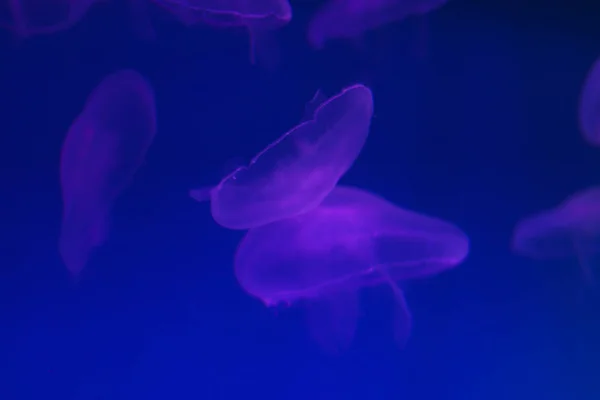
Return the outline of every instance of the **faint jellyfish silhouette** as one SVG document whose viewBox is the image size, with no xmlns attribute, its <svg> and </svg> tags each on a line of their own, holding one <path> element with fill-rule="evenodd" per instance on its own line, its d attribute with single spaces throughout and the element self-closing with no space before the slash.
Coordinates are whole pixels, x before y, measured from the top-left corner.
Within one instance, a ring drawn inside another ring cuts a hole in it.
<svg viewBox="0 0 600 400">
<path fill-rule="evenodd" d="M 200 202 L 210 199 L 212 216 L 218 224 L 230 229 L 247 229 L 306 212 L 315 207 L 330 193 L 358 156 L 368 136 L 373 109 L 373 101 L 370 89 L 362 85 L 355 85 L 344 89 L 338 94 L 321 103 L 314 112 L 314 119 L 303 122 L 287 132 L 255 157 L 248 166 L 239 168 L 224 178 L 215 188 L 191 190 L 190 196 Z"/>
<path fill-rule="evenodd" d="M 402 347 L 408 338 L 411 327 L 411 317 L 402 292 L 396 284 L 397 281 L 430 276 L 460 264 L 468 254 L 469 240 L 462 231 L 450 223 L 400 208 L 378 196 L 357 188 L 337 186 L 318 207 L 306 213 L 249 230 L 239 245 L 235 258 L 235 274 L 240 285 L 249 294 L 260 299 L 268 306 L 304 302 L 310 334 L 326 351 L 335 353 L 346 349 L 353 339 L 358 319 L 358 293 L 362 288 L 384 285 L 391 287 L 395 300 L 394 330 L 397 343 Z"/>
<path fill-rule="evenodd" d="M 513 250 L 517 253 L 537 260 L 554 259 L 576 257 L 581 268 L 586 283 L 591 285 L 595 282 L 589 260 L 594 256 L 600 254 L 600 187 L 592 187 L 572 195 L 557 207 L 537 214 L 522 220 L 517 224 L 512 240 Z"/>
<path fill-rule="evenodd" d="M 217 27 L 243 27 L 248 30 L 250 37 L 250 60 L 253 65 L 257 62 L 269 68 L 275 68 L 279 61 L 279 47 L 276 43 L 272 32 L 288 24 L 292 18 L 292 9 L 288 0 L 153 0 L 155 2 L 170 12 L 186 25 L 193 25 L 201 23 Z"/>
<path fill-rule="evenodd" d="M 579 110 L 578 114 L 580 127 L 585 140 L 591 145 L 600 146 L 600 57 L 594 63 L 587 75 L 580 96 Z"/>
<path fill-rule="evenodd" d="M 152 87 L 140 74 L 132 70 L 122 70 L 104 78 L 88 97 L 84 108 L 70 127 L 62 147 L 60 173 L 63 203 L 63 214 L 59 244 L 59 250 L 64 263 L 72 274 L 77 276 L 85 266 L 93 249 L 101 245 L 107 239 L 109 216 L 113 203 L 123 190 L 128 186 L 151 144 L 156 132 L 155 101 Z"/>
<path fill-rule="evenodd" d="M 449 0 L 330 0 L 314 14 L 309 23 L 307 33 L 308 42 L 313 48 L 320 49 L 331 39 L 348 39 L 357 38 L 367 31 L 395 22 L 400 21 L 411 15 L 419 15 L 428 13 L 444 4 Z"/>
<path fill-rule="evenodd" d="M 0 0 L 0 26 L 4 28 L 12 31 L 21 37 L 26 37 L 41 34 L 49 34 L 68 29 L 82 19 L 89 9 L 97 0 Z"/>
</svg>

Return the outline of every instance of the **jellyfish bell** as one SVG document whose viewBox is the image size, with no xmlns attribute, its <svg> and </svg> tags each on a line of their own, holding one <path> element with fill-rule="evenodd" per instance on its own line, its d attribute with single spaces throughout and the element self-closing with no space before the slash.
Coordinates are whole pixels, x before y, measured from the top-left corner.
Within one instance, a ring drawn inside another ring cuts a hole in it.
<svg viewBox="0 0 600 400">
<path fill-rule="evenodd" d="M 355 39 L 361 36 L 366 32 L 394 22 L 400 21 L 411 15 L 422 15 L 430 12 L 443 5 L 448 0 L 328 0 L 313 16 L 310 21 L 307 32 L 307 40 L 314 49 L 322 49 L 328 41 L 335 39 Z"/>
<path fill-rule="evenodd" d="M 287 0 L 256 0 L 251 2 L 240 0 L 153 0 L 167 10 L 186 25 L 190 26 L 200 23 L 221 28 L 243 27 L 247 29 L 250 37 L 250 60 L 252 64 L 259 63 L 264 66 L 273 69 L 279 64 L 279 48 L 273 35 L 274 31 L 288 24 L 292 18 L 292 8 Z"/>
<path fill-rule="evenodd" d="M 568 198 L 556 208 L 544 211 L 524 219 L 518 223 L 513 234 L 512 243 L 513 250 L 517 253 L 530 258 L 540 260 L 576 257 L 580 267 L 586 283 L 593 286 L 595 281 L 591 263 L 593 258 L 600 255 L 600 187 L 593 187 L 577 193 Z"/>
<path fill-rule="evenodd" d="M 356 188 L 337 186 L 319 206 L 308 212 L 249 230 L 239 245 L 234 262 L 237 281 L 246 292 L 269 305 L 285 302 L 302 303 L 307 311 L 307 321 L 311 335 L 323 348 L 336 352 L 348 346 L 353 339 L 358 316 L 358 293 L 363 288 L 385 286 L 391 287 L 395 302 L 395 335 L 400 345 L 405 342 L 410 331 L 411 317 L 398 281 L 433 275 L 453 267 L 463 261 L 468 251 L 468 240 L 465 234 L 450 223 L 402 209 L 377 196 Z"/>
<path fill-rule="evenodd" d="M 303 122 L 293 128 L 257 155 L 248 166 L 238 168 L 228 175 L 215 187 L 209 190 L 212 216 L 218 224 L 230 229 L 247 229 L 304 213 L 316 207 L 333 189 L 339 180 L 353 164 L 363 147 L 369 132 L 373 109 L 371 90 L 362 85 L 354 85 L 323 102 L 317 107 L 311 120 Z M 194 193 L 193 198 L 206 198 L 206 188 Z"/>
<path fill-rule="evenodd" d="M 101 245 L 107 238 L 110 212 L 116 199 L 130 183 L 135 173 L 140 166 L 156 132 L 154 93 L 149 83 L 137 72 L 130 70 L 122 70 L 105 77 L 88 97 L 84 108 L 68 130 L 61 150 L 60 179 L 63 204 L 63 212 L 59 242 L 59 250 L 64 263 L 72 274 L 78 275 L 86 264 L 93 250 Z"/>
<path fill-rule="evenodd" d="M 93 4 L 102 0 L 0 0 L 0 26 L 13 32 L 20 37 L 24 38 L 29 36 L 55 33 L 69 28 L 82 19 Z"/>
</svg>

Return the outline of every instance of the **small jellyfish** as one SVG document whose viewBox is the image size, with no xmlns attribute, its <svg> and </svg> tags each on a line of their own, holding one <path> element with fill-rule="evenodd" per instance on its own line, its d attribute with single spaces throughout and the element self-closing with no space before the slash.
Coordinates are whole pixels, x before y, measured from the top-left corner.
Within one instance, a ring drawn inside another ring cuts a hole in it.
<svg viewBox="0 0 600 400">
<path fill-rule="evenodd" d="M 593 65 L 588 73 L 583 86 L 580 97 L 579 109 L 578 113 L 580 128 L 584 138 L 589 144 L 596 146 L 600 146 L 600 58 L 598 58 Z"/>
<path fill-rule="evenodd" d="M 253 65 L 258 62 L 267 67 L 274 68 L 278 63 L 278 47 L 273 36 L 272 32 L 288 24 L 292 18 L 292 9 L 288 0 L 255 0 L 251 1 L 243 0 L 153 0 L 174 15 L 186 25 L 193 25 L 201 23 L 217 27 L 245 27 L 250 35 L 250 60 Z"/>
<path fill-rule="evenodd" d="M 590 264 L 590 259 L 596 255 L 600 254 L 600 187 L 592 187 L 574 194 L 568 198 L 556 208 L 544 211 L 520 221 L 517 225 L 512 240 L 513 250 L 517 253 L 538 260 L 567 258 L 576 257 L 581 268 L 586 283 L 590 285 L 594 283 L 593 273 Z"/>
<path fill-rule="evenodd" d="M 294 127 L 256 156 L 247 167 L 240 167 L 222 180 L 215 188 L 194 190 L 189 194 L 198 201 L 210 199 L 212 216 L 217 223 L 229 229 L 247 229 L 306 212 L 315 207 L 330 193 L 358 156 L 368 136 L 373 110 L 373 101 L 370 89 L 362 85 L 355 85 L 345 89 L 322 103 L 318 93 L 310 104 L 317 100 L 321 104 L 315 109 L 313 118 Z"/>
<path fill-rule="evenodd" d="M 378 196 L 357 188 L 337 186 L 318 207 L 306 213 L 249 230 L 239 245 L 235 258 L 235 275 L 241 287 L 249 294 L 260 299 L 268 306 L 303 302 L 307 309 L 307 322 L 311 336 L 327 351 L 337 352 L 346 349 L 353 339 L 358 317 L 358 293 L 362 288 L 387 285 L 392 289 L 396 306 L 394 325 L 396 341 L 402 346 L 408 338 L 411 324 L 410 315 L 402 293 L 396 282 L 433 275 L 460 264 L 468 254 L 469 240 L 462 231 L 450 223 L 400 208 Z"/>
<path fill-rule="evenodd" d="M 61 154 L 60 176 L 63 202 L 63 214 L 59 244 L 59 250 L 65 264 L 71 273 L 77 276 L 86 264 L 92 250 L 102 244 L 107 238 L 110 211 L 114 202 L 121 192 L 128 186 L 152 142 L 156 132 L 155 104 L 153 90 L 148 82 L 137 72 L 130 70 L 123 70 L 107 76 L 90 94 L 83 109 L 71 126 L 64 141 Z"/>
<path fill-rule="evenodd" d="M 307 34 L 308 40 L 312 47 L 320 50 L 330 39 L 351 39 L 360 37 L 365 32 L 393 22 L 400 21 L 411 15 L 426 14 L 443 5 L 449 0 L 330 0 L 317 11 L 309 23 Z"/>
<path fill-rule="evenodd" d="M 26 37 L 39 34 L 49 34 L 68 29 L 84 17 L 88 10 L 97 0 L 0 0 L 0 26 L 14 32 L 21 37 Z"/>
</svg>

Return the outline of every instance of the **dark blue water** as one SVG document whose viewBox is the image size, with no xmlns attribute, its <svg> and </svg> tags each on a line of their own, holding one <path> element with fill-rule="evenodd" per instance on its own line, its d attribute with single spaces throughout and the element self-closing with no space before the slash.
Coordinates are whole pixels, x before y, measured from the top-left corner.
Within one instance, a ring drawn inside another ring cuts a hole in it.
<svg viewBox="0 0 600 400">
<path fill-rule="evenodd" d="M 600 53 L 600 13 L 582 4 L 471 4 L 455 0 L 425 20 L 416 19 L 369 34 L 361 45 L 336 44 L 317 54 L 305 44 L 303 29 L 315 5 L 297 0 L 294 22 L 280 32 L 282 64 L 275 72 L 249 66 L 246 33 L 203 28 L 185 29 L 156 9 L 153 13 L 157 39 L 145 42 L 136 35 L 125 6 L 107 3 L 97 7 L 71 31 L 21 42 L 5 34 L 0 45 L 0 399 L 146 400 L 163 399 L 546 399 L 591 400 L 600 398 L 600 299 L 584 286 L 575 261 L 540 263 L 512 256 L 508 248 L 514 223 L 531 212 L 553 206 L 577 190 L 600 182 L 600 150 L 586 146 L 578 131 L 576 114 L 579 91 L 588 68 Z M 367 292 L 356 341 L 348 352 L 338 357 L 325 356 L 307 335 L 301 309 L 271 311 L 241 291 L 233 276 L 232 255 L 242 234 L 220 228 L 212 221 L 207 204 L 195 203 L 186 194 L 191 187 L 214 184 L 231 166 L 248 159 L 301 119 L 305 104 L 319 87 L 331 95 L 355 81 L 372 86 L 376 110 L 370 137 L 361 157 L 341 182 L 372 190 L 401 205 L 454 222 L 471 237 L 471 255 L 463 265 L 440 276 L 403 284 L 416 324 L 406 350 L 395 348 L 391 331 L 391 295 L 384 290 Z M 158 135 L 140 172 L 116 205 L 109 242 L 96 253 L 77 288 L 73 287 L 57 253 L 61 206 L 58 176 L 59 151 L 66 131 L 88 95 L 104 76 L 123 68 L 136 68 L 155 86 L 158 111 Z M 426 58 L 419 57 L 415 43 L 424 22 L 430 34 Z"/>
</svg>

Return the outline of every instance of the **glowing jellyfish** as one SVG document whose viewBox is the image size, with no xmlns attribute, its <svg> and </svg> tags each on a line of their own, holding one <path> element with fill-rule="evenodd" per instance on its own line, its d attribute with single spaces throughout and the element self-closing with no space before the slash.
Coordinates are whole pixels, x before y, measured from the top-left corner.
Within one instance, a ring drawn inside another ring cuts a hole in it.
<svg viewBox="0 0 600 400">
<path fill-rule="evenodd" d="M 191 190 L 191 196 L 200 202 L 210 198 L 212 216 L 218 224 L 231 229 L 247 229 L 306 212 L 318 205 L 333 189 L 358 156 L 368 136 L 373 109 L 373 101 L 370 89 L 362 85 L 355 85 L 344 89 L 340 93 L 321 103 L 315 110 L 313 119 L 301 123 L 270 145 L 253 159 L 248 167 L 239 168 L 225 178 L 213 189 Z M 311 104 L 320 97 L 315 96 Z"/>
<path fill-rule="evenodd" d="M 301 302 L 306 305 L 309 330 L 316 341 L 328 351 L 344 350 L 353 339 L 358 317 L 358 291 L 365 287 L 387 285 L 392 288 L 396 302 L 395 336 L 400 346 L 408 339 L 411 324 L 410 315 L 402 293 L 395 282 L 429 276 L 458 265 L 468 255 L 469 241 L 463 232 L 450 223 L 400 208 L 378 196 L 356 188 L 338 186 L 318 207 L 307 213 L 249 230 L 239 245 L 235 260 L 235 274 L 240 285 L 249 294 L 260 299 L 268 306 Z"/>
<path fill-rule="evenodd" d="M 588 73 L 581 92 L 579 108 L 579 122 L 582 133 L 586 141 L 591 144 L 596 146 L 600 146 L 600 57 L 593 65 Z"/>
<path fill-rule="evenodd" d="M 68 269 L 75 275 L 79 274 L 87 262 L 93 248 L 100 246 L 107 239 L 109 215 L 114 202 L 121 192 L 127 187 L 141 163 L 156 133 L 155 104 L 153 91 L 149 83 L 137 72 L 130 70 L 122 70 L 106 77 L 91 93 L 83 110 L 70 127 L 62 147 L 60 173 L 63 202 L 63 215 L 59 245 L 60 253 Z"/>
<path fill-rule="evenodd" d="M 593 187 L 577 193 L 568 198 L 556 208 L 544 211 L 519 222 L 515 230 L 512 242 L 513 249 L 517 253 L 537 260 L 577 257 L 587 283 L 593 284 L 593 275 L 589 262 L 591 257 L 600 254 L 600 187 Z"/>
<path fill-rule="evenodd" d="M 88 10 L 97 0 L 0 0 L 0 26 L 10 30 L 22 37 L 30 36 L 40 34 L 48 34 L 68 29 L 82 18 Z"/>
<path fill-rule="evenodd" d="M 328 2 L 317 11 L 309 23 L 307 36 L 310 44 L 315 48 L 320 49 L 331 39 L 352 38 L 357 38 L 365 32 L 393 22 L 400 21 L 411 15 L 425 14 L 443 5 L 448 0 L 328 0 Z"/>
<path fill-rule="evenodd" d="M 278 61 L 278 50 L 271 33 L 275 30 L 287 25 L 292 20 L 292 8 L 287 0 L 255 0 L 251 1 L 245 0 L 153 0 L 179 18 L 185 25 L 193 25 L 199 23 L 203 23 L 217 27 L 246 27 L 250 35 L 250 57 L 253 64 L 259 59 L 263 65 L 273 68 Z"/>
</svg>

